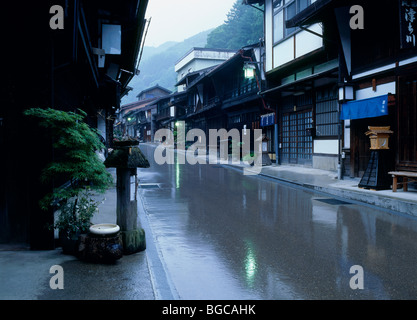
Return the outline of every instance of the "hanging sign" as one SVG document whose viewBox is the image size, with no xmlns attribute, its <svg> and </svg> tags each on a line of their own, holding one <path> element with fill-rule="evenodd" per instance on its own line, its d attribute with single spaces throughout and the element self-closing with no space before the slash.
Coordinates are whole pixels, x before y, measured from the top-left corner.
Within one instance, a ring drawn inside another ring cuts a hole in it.
<svg viewBox="0 0 417 320">
<path fill-rule="evenodd" d="M 261 127 L 270 126 L 270 125 L 274 125 L 275 121 L 275 113 L 269 113 L 271 114 L 261 115 L 261 119 L 260 123 Z"/>
<path fill-rule="evenodd" d="M 399 4 L 400 6 L 399 10 L 400 14 L 400 35 L 401 47 L 402 49 L 409 48 L 415 48 L 417 44 L 417 38 L 416 40 L 417 32 L 417 0 L 399 0 Z"/>
</svg>

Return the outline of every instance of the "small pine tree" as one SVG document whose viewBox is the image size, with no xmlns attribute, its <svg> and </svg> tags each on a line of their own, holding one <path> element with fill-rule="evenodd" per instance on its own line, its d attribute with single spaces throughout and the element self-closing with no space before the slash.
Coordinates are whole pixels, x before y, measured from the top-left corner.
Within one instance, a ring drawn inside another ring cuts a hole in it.
<svg viewBox="0 0 417 320">
<path fill-rule="evenodd" d="M 62 155 L 47 165 L 43 170 L 41 176 L 41 182 L 46 183 L 51 182 L 54 177 L 61 176 L 69 179 L 69 186 L 62 188 L 57 188 L 43 198 L 40 202 L 41 208 L 46 210 L 51 206 L 57 205 L 58 206 L 65 204 L 70 199 L 75 199 L 73 205 L 75 218 L 78 199 L 84 199 L 87 190 L 92 190 L 100 192 L 104 192 L 113 182 L 111 174 L 106 170 L 105 166 L 98 156 L 96 151 L 104 148 L 97 131 L 91 128 L 84 121 L 87 114 L 83 111 L 79 109 L 79 114 L 52 109 L 31 108 L 23 112 L 24 114 L 38 119 L 40 126 L 48 130 L 53 140 L 53 148 Z"/>
</svg>

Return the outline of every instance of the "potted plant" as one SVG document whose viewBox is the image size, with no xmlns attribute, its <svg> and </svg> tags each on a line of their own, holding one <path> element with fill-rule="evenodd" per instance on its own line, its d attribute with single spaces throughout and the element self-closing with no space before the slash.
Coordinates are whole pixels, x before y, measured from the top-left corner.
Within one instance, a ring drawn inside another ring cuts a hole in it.
<svg viewBox="0 0 417 320">
<path fill-rule="evenodd" d="M 87 113 L 78 109 L 78 113 L 49 109 L 32 108 L 25 111 L 24 114 L 38 119 L 40 126 L 46 129 L 48 134 L 52 138 L 55 157 L 42 171 L 41 178 L 42 183 L 50 183 L 58 179 L 68 182 L 59 188 L 55 188 L 40 201 L 41 208 L 45 210 L 52 208 L 57 215 L 53 227 L 58 229 L 61 235 L 61 239 L 74 240 L 80 233 L 88 231 L 91 218 L 96 211 L 98 203 L 93 199 L 93 192 L 104 192 L 114 181 L 96 152 L 104 148 L 97 131 L 91 128 L 84 121 Z"/>
<path fill-rule="evenodd" d="M 73 198 L 68 200 L 61 205 L 57 204 L 58 209 L 55 221 L 52 227 L 55 229 L 59 230 L 59 239 L 64 253 L 69 254 L 74 254 L 77 252 L 78 240 L 79 236 L 88 232 L 91 225 L 91 219 L 98 209 L 99 202 L 94 200 L 88 187 L 86 189 Z"/>
</svg>

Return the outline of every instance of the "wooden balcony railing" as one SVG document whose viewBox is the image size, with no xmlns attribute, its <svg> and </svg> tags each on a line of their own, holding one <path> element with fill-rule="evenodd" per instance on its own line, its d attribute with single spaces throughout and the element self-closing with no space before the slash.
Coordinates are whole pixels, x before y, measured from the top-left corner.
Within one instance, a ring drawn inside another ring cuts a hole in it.
<svg viewBox="0 0 417 320">
<path fill-rule="evenodd" d="M 239 97 L 245 95 L 259 91 L 259 89 L 255 80 L 254 80 L 247 83 L 228 91 L 224 94 L 223 99 L 225 100 L 234 99 Z"/>
</svg>

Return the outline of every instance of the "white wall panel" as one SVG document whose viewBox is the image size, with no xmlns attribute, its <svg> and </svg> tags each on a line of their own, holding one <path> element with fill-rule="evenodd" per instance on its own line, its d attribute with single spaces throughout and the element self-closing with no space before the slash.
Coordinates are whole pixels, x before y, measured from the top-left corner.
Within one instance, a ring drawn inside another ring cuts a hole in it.
<svg viewBox="0 0 417 320">
<path fill-rule="evenodd" d="M 296 58 L 297 58 L 322 47 L 323 45 L 323 40 L 322 38 L 311 33 L 307 31 L 301 31 L 295 35 L 296 41 Z M 315 24 L 307 28 L 317 33 L 322 34 L 322 29 L 319 24 Z"/>
<path fill-rule="evenodd" d="M 372 87 L 367 88 L 359 90 L 356 91 L 356 100 L 360 100 L 379 96 L 390 93 L 392 94 L 396 94 L 396 82 L 392 82 L 380 85 L 376 86 L 376 91 L 373 91 Z"/>
<path fill-rule="evenodd" d="M 274 68 L 275 68 L 289 62 L 294 59 L 294 37 L 291 37 L 286 40 L 280 43 L 274 47 L 273 55 Z"/>
<path fill-rule="evenodd" d="M 314 153 L 317 154 L 338 154 L 338 140 L 314 140 Z"/>
<path fill-rule="evenodd" d="M 272 0 L 266 0 L 265 3 L 265 40 L 266 60 L 266 64 L 265 68 L 266 72 L 267 72 L 273 69 L 273 31 L 272 19 L 273 15 L 272 11 Z"/>
</svg>

